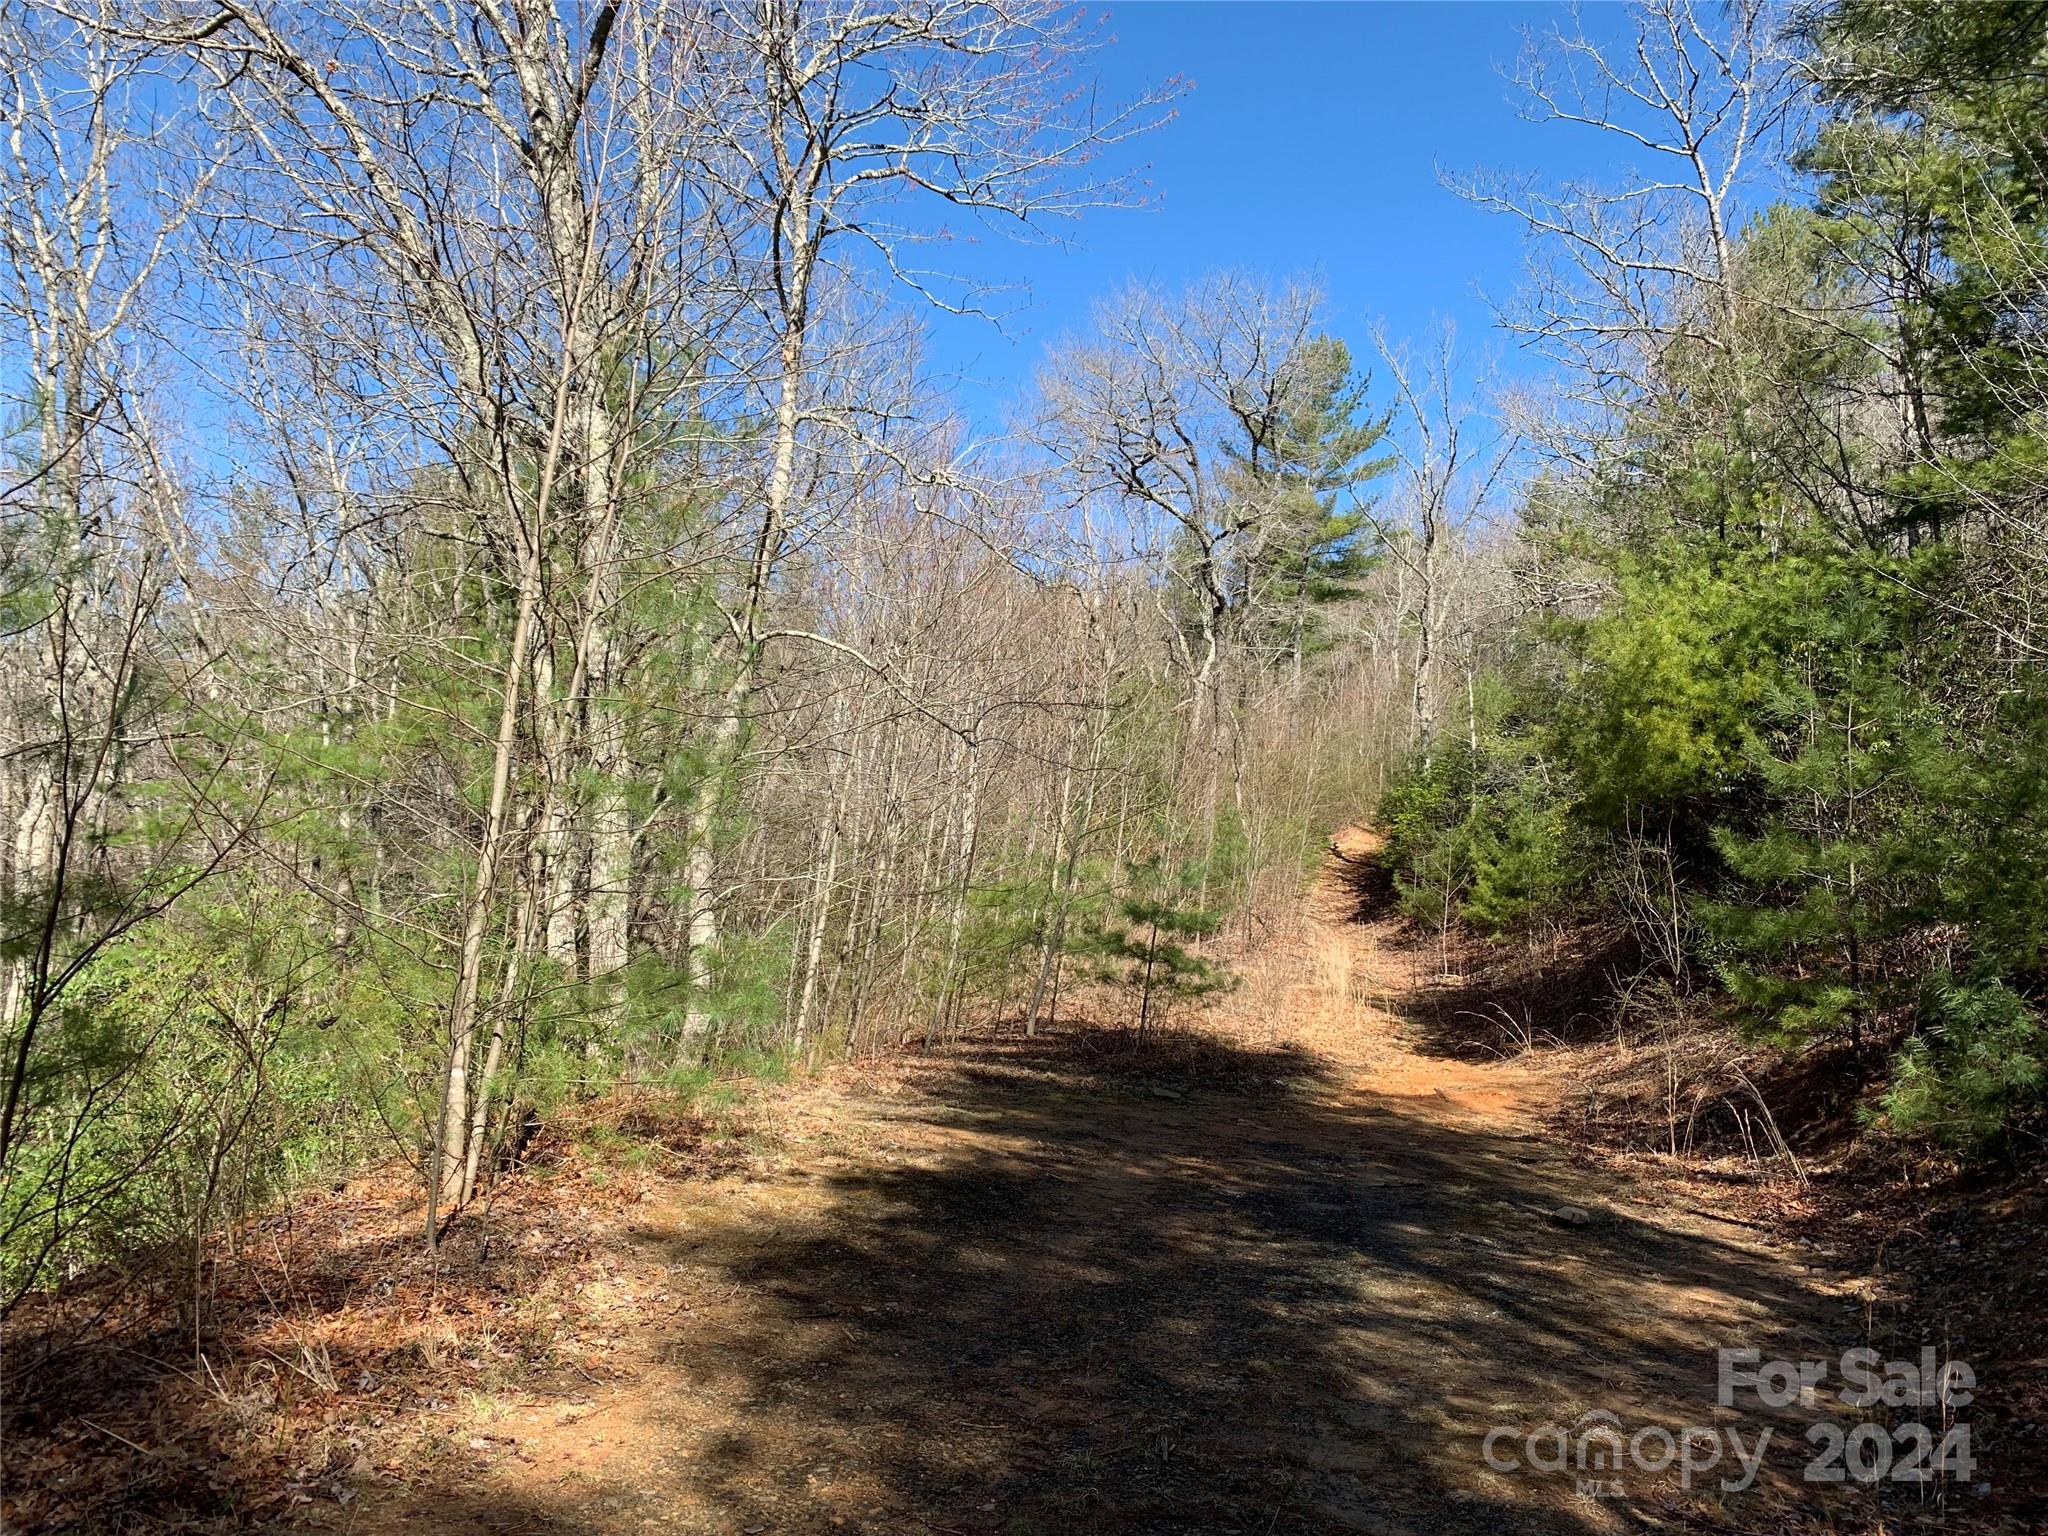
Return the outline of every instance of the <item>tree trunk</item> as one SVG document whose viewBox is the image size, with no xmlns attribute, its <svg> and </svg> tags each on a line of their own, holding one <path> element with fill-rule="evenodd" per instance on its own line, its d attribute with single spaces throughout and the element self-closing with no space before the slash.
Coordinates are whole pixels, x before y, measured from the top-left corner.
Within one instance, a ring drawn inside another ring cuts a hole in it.
<svg viewBox="0 0 2048 1536">
<path fill-rule="evenodd" d="M 502 680 L 500 717 L 495 735 L 489 803 L 467 910 L 449 1019 L 449 1051 L 443 1074 L 443 1092 L 427 1178 L 427 1240 L 430 1248 L 438 1244 L 440 1201 L 460 1194 L 460 1174 L 465 1165 L 470 1112 L 470 1076 L 490 908 L 506 851 L 508 814 L 521 699 L 529 663 L 528 649 L 540 593 L 540 541 L 536 532 L 523 550 L 518 607 Z"/>
</svg>

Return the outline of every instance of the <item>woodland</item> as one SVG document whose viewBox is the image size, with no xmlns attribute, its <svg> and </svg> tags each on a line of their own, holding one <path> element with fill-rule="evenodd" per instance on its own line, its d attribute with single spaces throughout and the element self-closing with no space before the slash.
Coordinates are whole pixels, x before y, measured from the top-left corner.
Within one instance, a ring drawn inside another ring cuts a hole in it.
<svg viewBox="0 0 2048 1536">
<path fill-rule="evenodd" d="M 0 1315 L 107 1272 L 158 1285 L 203 1336 L 219 1236 L 368 1167 L 401 1171 L 420 1248 L 446 1243 L 542 1127 L 618 1092 L 692 1096 L 983 1036 L 1185 1030 L 1242 985 L 1231 960 L 1299 901 L 1347 823 L 1376 828 L 1393 900 L 1427 955 L 1600 949 L 1624 1028 L 1729 1032 L 1757 1060 L 1818 1065 L 1887 1177 L 2038 1167 L 2048 1048 L 2048 4 L 1645 0 L 1616 45 L 1561 23 L 1532 35 L 1511 83 L 1532 118 L 1607 145 L 1612 174 L 1559 185 L 1504 169 L 1445 178 L 1529 256 L 1494 334 L 1339 340 L 1314 265 L 1109 291 L 989 428 L 922 363 L 924 327 L 997 305 L 948 271 L 948 242 L 1065 239 L 1079 214 L 1143 202 L 1130 147 L 1171 132 L 1179 84 L 1115 102 L 1090 87 L 1105 31 L 1074 7 L 1037 0 L 0 0 Z M 1499 347 L 1543 359 L 1545 388 L 1502 383 L 1485 359 Z"/>
</svg>

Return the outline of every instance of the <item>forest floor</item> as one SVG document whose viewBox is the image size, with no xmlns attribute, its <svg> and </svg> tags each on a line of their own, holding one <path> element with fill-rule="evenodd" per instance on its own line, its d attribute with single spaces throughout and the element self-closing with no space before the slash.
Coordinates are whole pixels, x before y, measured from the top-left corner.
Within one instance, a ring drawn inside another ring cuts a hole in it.
<svg viewBox="0 0 2048 1536">
<path fill-rule="evenodd" d="M 1797 1474 L 1811 1454 L 1800 1413 L 1717 1405 L 1717 1348 L 1831 1362 L 1859 1340 L 1865 1284 L 1758 1206 L 1755 1188 L 1628 1165 L 1554 1133 L 1572 1089 L 1570 1055 L 1463 1059 L 1418 1025 L 1437 963 L 1384 908 L 1365 833 L 1344 834 L 1301 924 L 1240 956 L 1247 985 L 1214 1018 L 1141 1048 L 1112 1030 L 971 1041 L 764 1090 L 716 1166 L 644 1168 L 498 1209 L 494 1278 L 436 1296 L 434 1327 L 381 1354 L 298 1308 L 272 1325 L 262 1380 L 215 1373 L 192 1403 L 217 1418 L 253 1396 L 252 1425 L 289 1397 L 305 1429 L 290 1444 L 263 1426 L 211 1451 L 214 1489 L 248 1484 L 270 1455 L 278 1488 L 234 1505 L 245 1528 L 480 1536 L 811 1533 L 1542 1532 L 1955 1528 L 1940 1503 L 1885 1504 L 1854 1490 L 1827 1507 Z M 1529 1460 L 1528 1433 L 1605 1412 L 1626 1436 L 1648 1427 L 1775 1432 L 1756 1487 L 1722 1493 L 1734 1456 L 1690 1479 L 1622 1466 L 1589 1491 L 1569 1472 L 1490 1469 L 1481 1441 L 1497 1425 L 1496 1456 Z M 158 1415 L 88 1425 L 146 1454 L 190 1431 Z M 401 1240 L 366 1218 L 355 1270 Z M 503 1368 L 536 1326 L 552 1343 L 529 1367 Z M 398 1387 L 426 1359 L 448 1386 Z M 304 1259 L 292 1284 L 318 1294 Z"/>
</svg>

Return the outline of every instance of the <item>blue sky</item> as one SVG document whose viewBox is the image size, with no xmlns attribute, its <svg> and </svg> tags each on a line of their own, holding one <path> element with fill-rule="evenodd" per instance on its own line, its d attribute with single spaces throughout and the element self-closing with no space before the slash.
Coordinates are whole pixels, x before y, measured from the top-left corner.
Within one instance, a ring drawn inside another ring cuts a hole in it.
<svg viewBox="0 0 2048 1536">
<path fill-rule="evenodd" d="M 1149 3 L 1121 0 L 1107 8 L 1099 73 L 1106 95 L 1125 98 L 1175 75 L 1193 82 L 1172 122 L 1129 150 L 1154 190 L 1150 208 L 1093 211 L 1069 228 L 1074 247 L 1030 246 L 999 240 L 956 253 L 976 276 L 1026 283 L 1000 333 L 984 322 L 939 316 L 932 322 L 928 362 L 959 380 L 957 398 L 968 415 L 990 423 L 1030 378 L 1051 338 L 1086 327 L 1090 303 L 1136 277 L 1176 286 L 1221 266 L 1320 275 L 1329 295 L 1334 326 L 1363 355 L 1376 319 L 1395 337 L 1429 338 L 1440 315 L 1457 322 L 1462 351 L 1490 350 L 1510 374 L 1535 366 L 1493 331 L 1483 293 L 1506 294 L 1519 280 L 1521 241 L 1512 223 L 1469 206 L 1439 184 L 1437 170 L 1523 169 L 1558 175 L 1621 170 L 1615 147 L 1594 131 L 1523 122 L 1506 77 L 1522 47 L 1522 29 L 1569 21 L 1564 6 L 1514 3 Z M 1627 14 L 1617 5 L 1588 7 L 1582 23 L 1593 35 L 1625 29 Z"/>
</svg>

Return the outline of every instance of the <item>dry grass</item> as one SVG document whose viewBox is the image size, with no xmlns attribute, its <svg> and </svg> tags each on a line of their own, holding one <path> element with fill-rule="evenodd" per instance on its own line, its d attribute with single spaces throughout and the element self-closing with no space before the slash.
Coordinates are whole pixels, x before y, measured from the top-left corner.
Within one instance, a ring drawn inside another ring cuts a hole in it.
<svg viewBox="0 0 2048 1536">
<path fill-rule="evenodd" d="M 454 1222 L 436 1255 L 425 1251 L 417 1186 L 402 1168 L 379 1169 L 333 1189 L 314 1191 L 223 1239 L 208 1266 L 209 1305 L 197 1335 L 155 1288 L 117 1274 L 83 1278 L 54 1295 L 31 1298 L 5 1324 L 7 1464 L 0 1527 L 14 1533 L 54 1528 L 90 1532 L 239 1530 L 284 1518 L 303 1504 L 346 1505 L 376 1479 L 414 1474 L 451 1448 L 446 1427 L 482 1403 L 582 1392 L 606 1374 L 605 1346 L 635 1285 L 610 1238 L 654 1189 L 681 1178 L 742 1168 L 753 1154 L 744 1116 L 719 1127 L 657 1095 L 633 1093 L 582 1106 L 555 1119 L 527 1150 L 528 1162 Z"/>
</svg>

